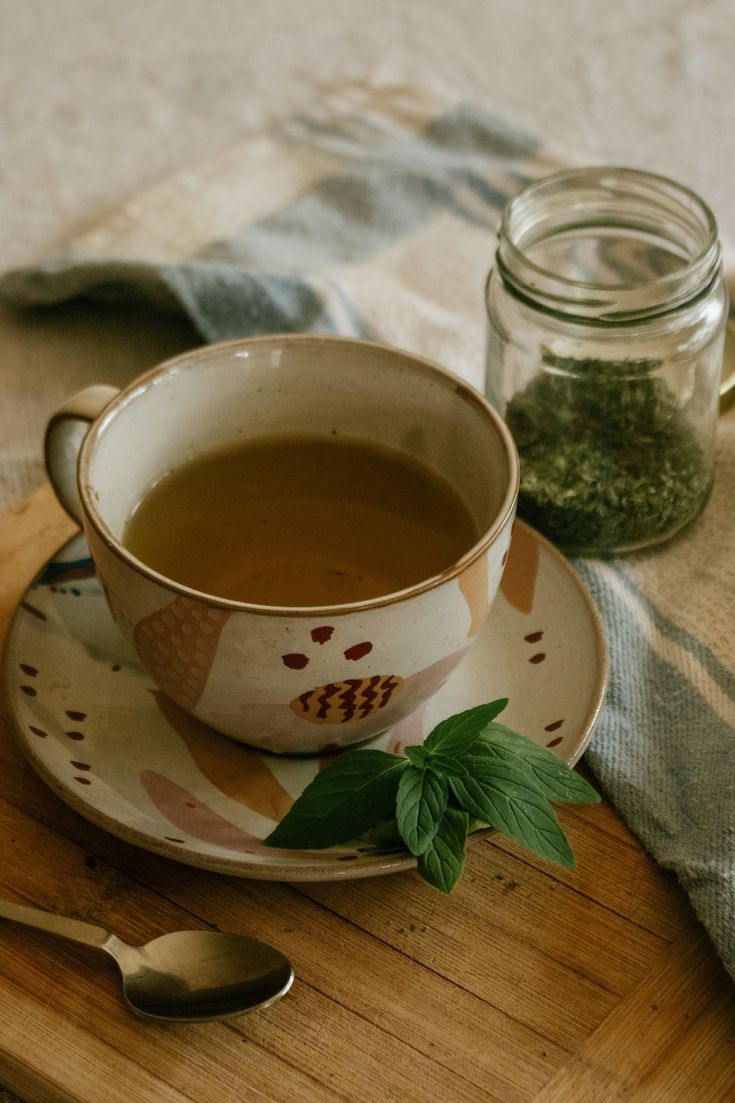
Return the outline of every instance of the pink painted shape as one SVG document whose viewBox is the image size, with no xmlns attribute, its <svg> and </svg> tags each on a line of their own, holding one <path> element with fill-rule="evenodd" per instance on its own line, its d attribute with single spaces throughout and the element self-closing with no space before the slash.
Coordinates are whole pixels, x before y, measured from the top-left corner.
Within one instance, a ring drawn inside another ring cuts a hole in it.
<svg viewBox="0 0 735 1103">
<path fill-rule="evenodd" d="M 392 729 L 390 743 L 387 749 L 390 753 L 399 754 L 404 747 L 422 745 L 424 740 L 424 721 L 425 705 L 421 705 L 416 711 L 396 724 Z"/>
<path fill-rule="evenodd" d="M 204 842 L 248 854 L 254 854 L 262 842 L 225 819 L 172 780 L 154 771 L 144 770 L 140 776 L 147 793 L 157 809 L 171 824 Z"/>
<path fill-rule="evenodd" d="M 177 828 L 206 843 L 241 853 L 266 856 L 275 861 L 282 857 L 318 860 L 321 856 L 331 858 L 341 853 L 351 853 L 350 848 L 333 848 L 328 851 L 300 851 L 266 846 L 261 839 L 245 831 L 215 812 L 191 793 L 169 778 L 150 770 L 143 770 L 140 775 L 141 781 L 149 797 L 159 812 Z"/>
<path fill-rule="evenodd" d="M 421 745 L 424 740 L 424 716 L 426 699 L 441 687 L 462 659 L 468 648 L 464 649 L 442 659 L 406 679 L 402 695 L 403 699 L 410 694 L 417 698 L 417 709 L 395 724 L 392 729 L 390 745 L 388 749 L 394 753 L 399 753 L 400 748 L 411 745 Z"/>
</svg>

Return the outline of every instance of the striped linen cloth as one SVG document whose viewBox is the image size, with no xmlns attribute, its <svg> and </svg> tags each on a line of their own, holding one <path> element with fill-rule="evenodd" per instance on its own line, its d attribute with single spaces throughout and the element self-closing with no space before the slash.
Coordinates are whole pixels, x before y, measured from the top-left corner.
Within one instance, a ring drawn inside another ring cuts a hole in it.
<svg viewBox="0 0 735 1103">
<path fill-rule="evenodd" d="M 260 333 L 307 330 L 365 337 L 401 347 L 438 361 L 482 389 L 484 332 L 483 291 L 501 208 L 528 180 L 556 169 L 565 158 L 483 108 L 438 94 L 401 87 L 352 87 L 326 92 L 318 110 L 296 115 L 244 140 L 222 156 L 180 172 L 127 203 L 48 262 L 5 275 L 0 281 L 0 298 L 12 303 L 52 304 L 77 295 L 140 300 L 187 313 L 206 341 Z M 664 866 L 675 871 L 730 972 L 735 974 L 735 559 L 735 409 L 720 420 L 716 487 L 699 523 L 670 547 L 618 561 L 583 560 L 577 563 L 603 614 L 610 652 L 611 674 L 607 699 L 586 759 L 614 804 L 651 853 Z"/>
</svg>

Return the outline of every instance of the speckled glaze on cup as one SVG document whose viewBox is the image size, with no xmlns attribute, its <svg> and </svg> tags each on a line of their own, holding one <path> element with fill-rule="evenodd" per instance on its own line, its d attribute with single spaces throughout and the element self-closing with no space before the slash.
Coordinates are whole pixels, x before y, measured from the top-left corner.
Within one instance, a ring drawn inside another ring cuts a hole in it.
<svg viewBox="0 0 735 1103">
<path fill-rule="evenodd" d="M 496 593 L 507 554 L 518 491 L 519 467 L 514 444 L 501 419 L 473 388 L 435 365 L 394 349 L 342 338 L 292 335 L 248 339 L 204 347 L 169 360 L 118 393 L 97 387 L 74 398 L 50 421 L 46 439 L 47 468 L 63 505 L 82 522 L 113 618 L 155 683 L 181 707 L 222 733 L 260 748 L 283 753 L 317 753 L 368 739 L 404 718 L 440 688 L 480 631 Z M 121 543 L 126 522 L 145 491 L 168 471 L 196 455 L 251 437 L 294 431 L 334 434 L 369 439 L 406 453 L 442 474 L 463 497 L 477 523 L 481 539 L 445 572 L 402 591 L 366 601 L 328 607 L 292 608 L 251 605 L 198 592 L 164 577 L 135 558 Z M 76 487 L 70 471 L 83 432 Z"/>
</svg>

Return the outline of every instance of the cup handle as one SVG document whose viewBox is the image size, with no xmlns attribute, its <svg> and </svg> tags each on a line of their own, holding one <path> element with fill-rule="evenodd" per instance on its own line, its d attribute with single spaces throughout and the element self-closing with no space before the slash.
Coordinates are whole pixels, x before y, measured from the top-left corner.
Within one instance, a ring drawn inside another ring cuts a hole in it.
<svg viewBox="0 0 735 1103">
<path fill-rule="evenodd" d="M 44 443 L 45 468 L 57 498 L 69 515 L 81 526 L 82 512 L 77 480 L 77 464 L 80 448 L 89 427 L 107 405 L 119 392 L 119 388 L 99 384 L 83 389 L 68 400 L 51 416 L 46 428 Z"/>
</svg>

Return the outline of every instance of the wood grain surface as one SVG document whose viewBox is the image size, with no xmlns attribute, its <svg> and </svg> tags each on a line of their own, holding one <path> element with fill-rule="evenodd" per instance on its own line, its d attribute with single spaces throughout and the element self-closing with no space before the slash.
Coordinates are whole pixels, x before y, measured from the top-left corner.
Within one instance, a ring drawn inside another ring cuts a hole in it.
<svg viewBox="0 0 735 1103">
<path fill-rule="evenodd" d="M 114 928 L 125 940 L 140 942 L 177 927 L 213 927 L 255 935 L 280 947 L 293 961 L 297 978 L 291 993 L 271 1008 L 225 1023 L 178 1025 L 141 1023 L 124 1011 L 113 966 L 92 952 L 7 924 L 0 925 L 0 1081 L 31 1102 L 72 1103 L 226 1103 L 237 1100 L 285 1101 L 568 1103 L 724 1103 L 735 1098 L 735 992 L 675 881 L 651 861 L 608 805 L 561 808 L 560 815 L 578 860 L 577 871 L 563 871 L 536 860 L 498 836 L 471 846 L 464 878 L 448 898 L 429 888 L 413 872 L 353 882 L 295 885 L 245 881 L 200 871 L 153 855 L 117 840 L 77 816 L 45 787 L 19 753 L 4 712 L 0 724 L 0 894 Z M 74 530 L 45 486 L 0 521 L 0 631 L 3 635 L 22 591 L 45 560 Z"/>
</svg>

